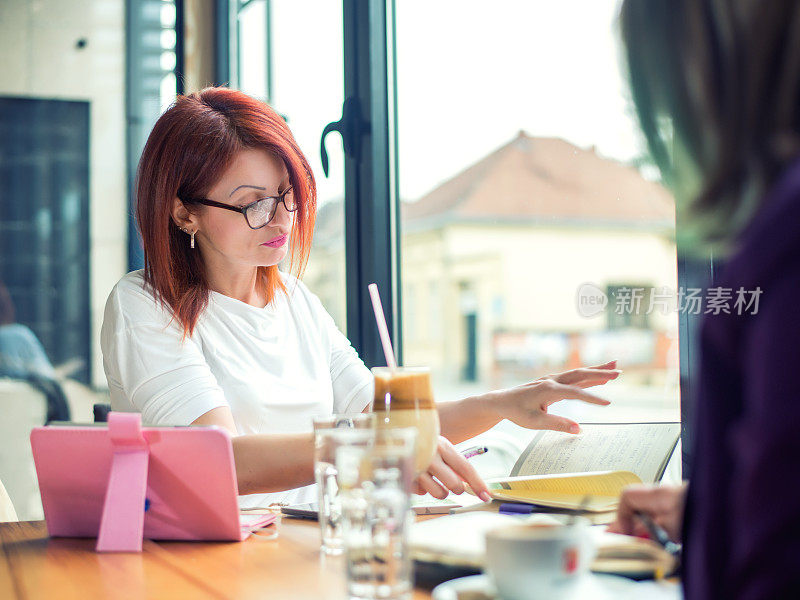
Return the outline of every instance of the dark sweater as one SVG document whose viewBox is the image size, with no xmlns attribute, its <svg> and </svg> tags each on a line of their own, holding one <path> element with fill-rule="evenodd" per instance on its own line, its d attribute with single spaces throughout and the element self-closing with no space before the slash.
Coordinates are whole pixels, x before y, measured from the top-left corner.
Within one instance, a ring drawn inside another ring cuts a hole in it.
<svg viewBox="0 0 800 600">
<path fill-rule="evenodd" d="M 743 232 L 715 287 L 750 290 L 761 287 L 758 313 L 705 315 L 701 336 L 701 360 L 697 401 L 693 425 L 695 431 L 692 468 L 684 522 L 684 589 L 687 600 L 710 599 L 800 598 L 800 387 L 800 179 L 800 160 L 785 171 L 768 194 L 755 217 Z"/>
</svg>

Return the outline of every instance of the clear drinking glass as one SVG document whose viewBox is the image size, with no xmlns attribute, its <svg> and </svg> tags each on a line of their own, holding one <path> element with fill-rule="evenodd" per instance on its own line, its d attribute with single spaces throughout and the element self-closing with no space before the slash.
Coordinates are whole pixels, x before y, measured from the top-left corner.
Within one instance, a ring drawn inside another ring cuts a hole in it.
<svg viewBox="0 0 800 600">
<path fill-rule="evenodd" d="M 395 428 L 412 427 L 418 429 L 415 465 L 417 474 L 426 471 L 436 452 L 440 430 L 439 418 L 433 397 L 429 367 L 399 367 L 393 370 L 386 367 L 376 367 L 371 370 L 376 382 L 372 409 L 377 418 L 376 427 L 381 428 Z"/>
<path fill-rule="evenodd" d="M 337 414 L 313 418 L 315 443 L 314 464 L 315 477 L 318 493 L 318 512 L 321 534 L 321 550 L 327 554 L 342 554 L 342 542 L 340 528 L 341 511 L 338 492 L 337 471 L 335 461 L 337 448 L 348 445 L 365 447 L 373 444 L 375 419 L 373 414 L 364 414 L 342 415 Z"/>
<path fill-rule="evenodd" d="M 342 528 L 348 597 L 352 599 L 397 600 L 410 598 L 413 584 L 411 560 L 408 547 L 408 532 L 414 516 L 410 506 L 410 487 L 416 472 L 415 465 L 417 429 L 403 428 L 383 430 L 379 428 L 375 433 L 374 443 L 371 447 L 341 446 L 336 453 L 342 512 Z"/>
</svg>

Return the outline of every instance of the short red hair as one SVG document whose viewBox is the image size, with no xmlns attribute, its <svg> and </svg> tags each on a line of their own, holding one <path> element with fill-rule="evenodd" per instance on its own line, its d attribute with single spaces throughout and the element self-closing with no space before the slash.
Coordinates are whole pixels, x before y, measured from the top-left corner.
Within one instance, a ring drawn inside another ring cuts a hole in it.
<svg viewBox="0 0 800 600">
<path fill-rule="evenodd" d="M 290 261 L 299 278 L 307 262 L 310 251 L 316 212 L 316 187 L 311 169 L 283 118 L 269 106 L 241 92 L 223 87 L 213 87 L 178 98 L 157 120 L 147 140 L 138 167 L 135 186 L 136 216 L 144 251 L 144 279 L 158 300 L 168 305 L 186 334 L 191 335 L 199 317 L 207 304 L 209 291 L 200 254 L 190 248 L 185 234 L 180 231 L 172 219 L 171 210 L 175 199 L 204 197 L 232 163 L 239 152 L 248 149 L 262 149 L 284 162 L 298 205 L 291 232 Z M 258 267 L 260 290 L 270 303 L 278 290 L 285 291 L 276 266 Z"/>
</svg>

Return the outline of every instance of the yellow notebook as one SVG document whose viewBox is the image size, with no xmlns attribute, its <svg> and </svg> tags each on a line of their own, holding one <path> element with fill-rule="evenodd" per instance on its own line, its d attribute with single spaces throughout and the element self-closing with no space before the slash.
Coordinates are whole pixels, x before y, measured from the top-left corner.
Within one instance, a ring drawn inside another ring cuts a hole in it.
<svg viewBox="0 0 800 600">
<path fill-rule="evenodd" d="M 615 509 L 622 489 L 631 483 L 641 483 L 641 479 L 636 474 L 629 471 L 608 471 L 565 474 L 513 477 L 487 481 L 492 496 L 499 500 L 528 503 L 557 508 L 576 510 L 580 508 L 592 512 L 601 512 Z"/>
<path fill-rule="evenodd" d="M 600 512 L 615 510 L 620 493 L 625 486 L 634 483 L 659 481 L 674 450 L 680 435 L 680 423 L 629 423 L 625 424 L 582 424 L 582 434 L 575 435 L 551 431 L 540 431 L 536 433 L 514 466 L 509 477 L 487 480 L 491 495 L 498 500 L 527 503 L 560 509 Z"/>
</svg>

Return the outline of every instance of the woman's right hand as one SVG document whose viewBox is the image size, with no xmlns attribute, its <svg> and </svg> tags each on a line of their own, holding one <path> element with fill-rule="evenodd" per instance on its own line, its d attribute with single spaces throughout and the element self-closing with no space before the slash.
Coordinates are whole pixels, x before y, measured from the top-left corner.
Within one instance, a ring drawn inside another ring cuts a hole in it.
<svg viewBox="0 0 800 600">
<path fill-rule="evenodd" d="M 445 499 L 450 492 L 457 494 L 465 493 L 465 483 L 469 485 L 475 494 L 485 502 L 491 501 L 487 486 L 472 464 L 455 449 L 452 443 L 443 436 L 439 436 L 437 451 L 427 471 L 419 475 L 415 483 L 415 493 L 421 495 L 428 493 L 439 499 Z"/>
<path fill-rule="evenodd" d="M 635 513 L 643 513 L 647 515 L 658 525 L 664 529 L 673 541 L 680 542 L 684 506 L 686 490 L 686 484 L 676 486 L 672 485 L 642 485 L 630 485 L 622 492 L 616 519 L 607 530 L 611 532 L 639 536 L 643 535 L 648 536 L 649 532 Z"/>
</svg>

